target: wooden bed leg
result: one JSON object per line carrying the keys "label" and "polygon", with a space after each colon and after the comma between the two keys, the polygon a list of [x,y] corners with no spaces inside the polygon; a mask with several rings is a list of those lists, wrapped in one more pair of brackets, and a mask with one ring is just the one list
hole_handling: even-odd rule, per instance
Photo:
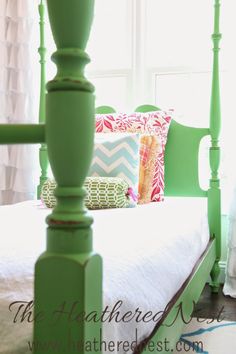
{"label": "wooden bed leg", "polygon": [[[41,354],[47,345],[47,353],[54,354],[65,354],[93,352],[100,353],[100,347],[88,349],[88,345],[95,342],[100,344],[101,326],[99,318],[102,308],[102,262],[101,257],[92,251],[92,217],[88,215],[84,205],[85,190],[83,184],[89,169],[93,153],[94,124],[94,87],[84,78],[84,68],[89,59],[85,51],[93,16],[94,0],[47,0],[51,26],[57,50],[53,55],[53,59],[57,66],[57,76],[47,84],[48,93],[46,103],[46,138],[49,159],[54,176],[58,186],[55,192],[57,204],[51,215],[47,217],[48,228],[47,235],[47,250],[38,259],[35,269],[35,293],[34,354]],[[85,315],[90,316],[84,320]]]}
{"label": "wooden bed leg", "polygon": [[[215,238],[216,242],[216,246],[215,253],[216,257],[214,265],[211,272],[211,281],[210,285],[213,293],[218,293],[220,285],[219,278],[220,272],[220,268],[219,263],[221,256],[221,192],[219,186],[219,180],[212,178],[210,181],[211,188],[208,191],[208,216],[210,231],[211,238]],[[210,150],[210,157],[216,162],[218,167],[219,157],[219,148],[215,150]],[[215,175],[213,171],[213,178]],[[211,165],[212,167],[213,161]],[[215,157],[215,159],[212,158]]]}
{"label": "wooden bed leg", "polygon": [[219,261],[216,261],[213,267],[210,276],[211,274],[211,281],[212,279],[211,286],[212,293],[217,293],[219,292],[220,284],[218,278],[219,280],[220,270]]}

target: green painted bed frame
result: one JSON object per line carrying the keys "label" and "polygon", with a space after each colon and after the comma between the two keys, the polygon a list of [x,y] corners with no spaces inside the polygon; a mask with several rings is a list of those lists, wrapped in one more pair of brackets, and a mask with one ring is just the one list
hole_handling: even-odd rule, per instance
{"label": "green painted bed frame", "polygon": [[[55,78],[47,83],[46,106],[45,113],[45,84],[44,7],[43,2],[39,5],[41,38],[39,51],[41,68],[40,125],[0,125],[0,144],[33,143],[41,143],[40,154],[41,175],[38,190],[38,197],[43,183],[47,177],[48,156],[53,173],[58,185],[56,190],[57,206],[47,218],[47,249],[38,259],[35,268],[35,314],[39,316],[34,323],[34,339],[38,341],[58,341],[62,345],[61,350],[56,350],[57,354],[71,354],[76,352],[68,347],[68,333],[71,340],[86,342],[95,338],[99,341],[101,323],[68,321],[65,317],[55,324],[49,314],[66,302],[67,306],[64,310],[68,310],[70,304],[78,300],[77,313],[95,311],[99,313],[102,309],[102,258],[93,251],[92,240],[92,219],[83,204],[85,193],[83,186],[92,157],[94,133],[94,87],[84,76],[84,67],[90,61],[85,51],[93,18],[94,0],[47,0],[49,18],[57,50],[52,57],[58,70]],[[215,19],[213,39],[214,47],[213,51],[214,55],[210,123],[210,128],[193,128],[182,125],[175,121],[171,123],[165,155],[165,196],[204,197],[208,198],[208,211],[211,240],[209,246],[171,308],[160,327],[153,336],[152,340],[159,341],[169,340],[173,349],[183,330],[183,322],[180,315],[171,327],[167,327],[176,317],[179,305],[182,301],[185,318],[189,318],[193,309],[193,301],[197,302],[210,273],[212,292],[217,293],[219,289],[218,277],[220,272],[219,265],[221,250],[221,210],[218,172],[220,159],[220,150],[218,143],[221,122],[219,72],[219,43],[221,36],[219,29],[220,1],[215,0]],[[208,135],[212,138],[209,153],[211,171],[210,186],[206,192],[199,187],[198,165],[199,146],[203,137]],[[137,111],[157,110],[155,106],[145,105],[139,107]],[[112,107],[99,107],[96,112],[112,112]],[[40,312],[48,314],[40,321]],[[35,350],[34,354],[42,354],[41,350]],[[46,353],[56,353],[52,348]],[[77,353],[85,353],[84,349]]]}

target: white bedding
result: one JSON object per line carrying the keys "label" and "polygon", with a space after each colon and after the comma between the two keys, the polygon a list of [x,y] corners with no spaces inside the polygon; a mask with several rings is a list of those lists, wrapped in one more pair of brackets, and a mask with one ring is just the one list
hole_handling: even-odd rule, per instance
{"label": "white bedding", "polygon": [[[178,290],[191,272],[195,264],[205,249],[209,240],[209,236],[206,212],[206,200],[199,198],[166,198],[165,203],[154,203],[137,207],[133,209],[123,209],[96,211],[92,213],[95,219],[94,232],[94,249],[103,256],[104,268],[103,294],[104,309],[107,304],[111,310],[117,301],[122,300],[121,312],[134,311],[138,308],[144,313],[163,311],[168,303]],[[9,206],[0,207],[1,232],[0,241],[0,354],[17,354],[30,352],[27,343],[31,338],[32,325],[25,323],[13,323],[14,311],[10,312],[8,308],[10,303],[14,301],[28,301],[32,299],[33,268],[35,260],[45,248],[45,217],[50,211],[42,207],[40,201],[31,201]],[[155,326],[155,322],[143,323],[122,323],[116,324],[112,321],[104,323],[103,330],[104,341],[128,340],[130,342],[135,339],[135,328],[137,328],[138,340],[147,337]]]}

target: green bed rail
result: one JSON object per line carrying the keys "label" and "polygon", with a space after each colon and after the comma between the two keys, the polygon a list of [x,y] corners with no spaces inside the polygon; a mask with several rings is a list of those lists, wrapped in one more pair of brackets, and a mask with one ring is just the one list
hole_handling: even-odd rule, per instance
{"label": "green bed rail", "polygon": [[45,142],[45,127],[44,125],[32,124],[0,124],[0,144],[32,144],[41,143]]}

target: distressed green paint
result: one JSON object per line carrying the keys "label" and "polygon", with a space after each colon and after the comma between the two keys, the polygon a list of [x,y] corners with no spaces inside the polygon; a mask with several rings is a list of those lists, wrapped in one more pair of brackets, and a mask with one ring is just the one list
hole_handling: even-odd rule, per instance
{"label": "distressed green paint", "polygon": [[[44,27],[45,23],[44,20],[45,12],[45,8],[43,0],[42,0],[38,7],[40,20],[39,22],[40,28],[40,46],[38,50],[40,57],[41,78],[40,83],[40,92],[39,115],[39,123],[44,125],[46,117],[45,109],[46,87],[46,59],[45,61],[46,56],[45,39]],[[45,181],[47,180],[48,160],[47,152],[47,148],[46,144],[41,144],[39,151],[39,159],[40,167],[41,171],[39,184],[37,190],[37,195],[38,199],[40,198],[42,186]]]}
{"label": "distressed green paint", "polygon": [[[58,186],[55,192],[57,200],[57,206],[47,218],[48,227],[47,236],[47,250],[37,261],[35,271],[35,312],[45,311],[48,316],[43,322],[35,322],[34,331],[34,339],[41,341],[58,341],[62,344],[56,354],[67,354],[74,353],[74,349],[70,343],[98,339],[100,335],[100,323],[77,321],[68,322],[66,316],[53,327],[52,322],[52,311],[60,307],[65,301],[67,310],[77,301],[76,309],[77,313],[96,311],[100,314],[102,307],[102,265],[101,258],[92,251],[92,220],[84,206],[84,198],[85,192],[83,184],[91,162],[93,150],[94,124],[94,100],[93,87],[84,76],[84,66],[89,60],[85,50],[93,15],[94,2],[90,0],[47,0],[48,10],[52,31],[58,50],[52,55],[58,70],[55,78],[47,84],[46,117],[46,139],[49,159],[54,176]],[[86,353],[83,347],[78,353]],[[41,354],[41,351],[36,349],[34,353]],[[52,349],[47,353],[56,353]]]}
{"label": "distressed green paint", "polygon": [[[91,8],[94,0],[80,1],[76,0],[64,1],[51,0],[47,2],[48,4],[48,9],[53,36],[58,50],[53,54],[52,59],[57,64],[57,73],[55,78],[46,85],[50,91],[69,90],[92,92],[94,89],[93,85],[84,77],[84,67],[90,60],[88,56],[84,50],[88,39],[93,17],[93,13],[84,11],[87,6]],[[60,3],[60,17],[54,16],[53,14],[57,3]],[[80,14],[78,28],[78,14]],[[79,27],[84,30],[79,31]]]}
{"label": "distressed green paint", "polygon": [[221,38],[220,27],[220,0],[215,0],[215,8],[214,31],[212,36],[213,44],[213,65],[212,88],[211,106],[210,115],[210,124],[211,146],[209,155],[211,172],[210,187],[208,193],[208,213],[211,236],[216,238],[217,258],[211,273],[212,283],[212,292],[218,292],[219,286],[219,282],[218,280],[220,272],[219,262],[221,255],[221,200],[220,183],[218,175],[218,171],[220,162],[220,149],[218,143],[220,131],[221,123],[220,91],[219,74],[219,43]]}
{"label": "distressed green paint", "polygon": [[40,143],[45,142],[45,127],[44,125],[32,124],[0,124],[0,144],[29,144]]}

